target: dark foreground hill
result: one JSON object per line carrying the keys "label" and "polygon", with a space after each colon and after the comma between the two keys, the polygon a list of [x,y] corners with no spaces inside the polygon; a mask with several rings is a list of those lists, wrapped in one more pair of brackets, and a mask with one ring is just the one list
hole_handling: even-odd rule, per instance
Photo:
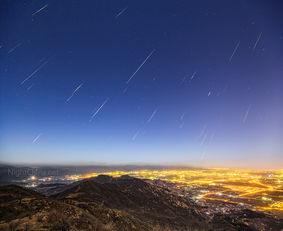
{"label": "dark foreground hill", "polygon": [[[71,185],[59,185],[53,189],[57,193],[50,196],[45,196],[32,190],[13,185],[0,187],[0,230],[63,230],[128,231],[159,231],[172,230],[172,231],[205,230],[281,230],[283,222],[249,210],[237,215],[237,217],[231,217],[219,216],[212,220],[207,219],[206,215],[201,213],[197,205],[185,199],[171,193],[170,190],[150,182],[126,176],[118,178],[114,178],[107,176],[100,176],[95,178],[81,181]],[[255,219],[263,221],[262,225],[254,224],[248,221]],[[52,194],[49,189],[48,195]]]}

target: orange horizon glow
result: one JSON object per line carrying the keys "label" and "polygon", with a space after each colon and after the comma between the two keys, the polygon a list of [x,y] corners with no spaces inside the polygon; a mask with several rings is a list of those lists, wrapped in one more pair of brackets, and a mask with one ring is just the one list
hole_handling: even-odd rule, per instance
{"label": "orange horizon glow", "polygon": [[208,169],[173,170],[150,170],[146,169],[133,171],[118,171],[98,172],[82,175],[75,175],[67,177],[71,180],[80,180],[98,176],[99,175],[108,175],[114,177],[119,177],[123,175],[128,175],[134,177],[153,180],[160,179],[172,183],[176,183],[178,187],[184,188],[188,187],[201,188],[208,188],[210,191],[198,195],[198,200],[213,200],[237,204],[243,203],[250,206],[250,200],[255,204],[252,208],[259,211],[283,211],[283,170],[249,170],[239,169],[217,168],[210,168]]}

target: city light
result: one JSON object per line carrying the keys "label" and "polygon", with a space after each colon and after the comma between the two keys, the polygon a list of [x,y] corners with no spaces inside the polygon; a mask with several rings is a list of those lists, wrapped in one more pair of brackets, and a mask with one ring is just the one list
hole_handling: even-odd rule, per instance
{"label": "city light", "polygon": [[194,197],[199,201],[217,201],[245,206],[258,211],[273,211],[278,212],[283,211],[283,186],[281,182],[283,181],[283,171],[281,170],[260,171],[217,168],[213,168],[209,169],[177,170],[147,170],[123,171],[97,172],[85,175],[75,175],[67,177],[71,180],[78,180],[95,177],[101,174],[109,175],[113,177],[118,177],[123,175],[127,175],[143,179],[148,179],[152,180],[159,179],[163,180],[167,182],[175,183],[177,187],[187,190],[193,199]]}

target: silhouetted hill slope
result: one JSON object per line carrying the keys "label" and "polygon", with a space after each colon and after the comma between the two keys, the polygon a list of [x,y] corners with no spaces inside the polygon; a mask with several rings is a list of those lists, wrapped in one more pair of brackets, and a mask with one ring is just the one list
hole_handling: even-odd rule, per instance
{"label": "silhouetted hill slope", "polygon": [[93,206],[88,206],[87,204],[65,203],[62,201],[51,199],[43,196],[34,191],[16,186],[13,185],[9,186],[0,187],[1,197],[2,195],[11,194],[7,200],[2,200],[0,207],[0,230],[98,230],[124,230],[128,231],[133,230],[152,230],[151,226],[148,225],[121,211],[109,209],[99,205]]}
{"label": "silhouetted hill slope", "polygon": [[29,188],[24,188],[20,186],[14,185],[8,185],[0,187],[0,202],[5,202],[18,199],[19,200],[25,198],[40,198],[45,197],[41,194],[36,192],[36,191],[28,189]]}
{"label": "silhouetted hill slope", "polygon": [[99,177],[83,181],[76,186],[52,197],[57,199],[66,201],[79,201],[88,203],[88,205],[101,204],[107,208],[123,210],[145,222],[149,223],[153,223],[157,225],[161,225],[165,223],[174,227],[183,228],[193,226],[199,227],[203,226],[205,222],[204,219],[195,213],[194,209],[191,209],[187,201],[181,198],[166,192],[163,189],[145,182],[139,179],[124,176],[119,178],[113,178],[105,176],[99,176]]}
{"label": "silhouetted hill slope", "polygon": [[[202,210],[194,203],[171,193],[170,190],[160,186],[164,184],[146,181],[126,176],[115,178],[108,176],[102,175],[97,177],[80,181],[70,185],[45,185],[54,189],[55,193],[65,188],[65,190],[49,197],[44,196],[32,190],[12,185],[0,187],[0,230],[65,230],[128,231],[177,231],[224,230],[222,231],[244,230],[248,231],[259,230],[265,231],[270,230],[281,230],[283,222],[269,217],[264,214],[247,210],[243,211],[243,213],[231,215],[220,214],[209,220],[207,216],[201,212]],[[46,187],[42,185],[40,187]]]}

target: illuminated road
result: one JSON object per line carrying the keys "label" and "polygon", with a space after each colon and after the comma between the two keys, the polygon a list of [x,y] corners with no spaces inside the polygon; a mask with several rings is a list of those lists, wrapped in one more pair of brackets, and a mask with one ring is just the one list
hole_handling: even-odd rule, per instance
{"label": "illuminated road", "polygon": [[[156,170],[122,171],[103,172],[104,174],[116,177],[123,175],[128,175],[139,178],[152,180],[159,179],[176,184],[180,188],[185,189],[193,199],[194,198],[198,201],[221,201],[236,204],[240,204],[248,206],[255,210],[262,211],[269,211],[282,214],[283,212],[283,170],[258,171],[248,170],[240,170],[213,168],[213,169],[179,170]],[[93,177],[102,174],[102,173],[94,173],[86,175],[77,175],[71,176],[68,178],[76,180]]]}

